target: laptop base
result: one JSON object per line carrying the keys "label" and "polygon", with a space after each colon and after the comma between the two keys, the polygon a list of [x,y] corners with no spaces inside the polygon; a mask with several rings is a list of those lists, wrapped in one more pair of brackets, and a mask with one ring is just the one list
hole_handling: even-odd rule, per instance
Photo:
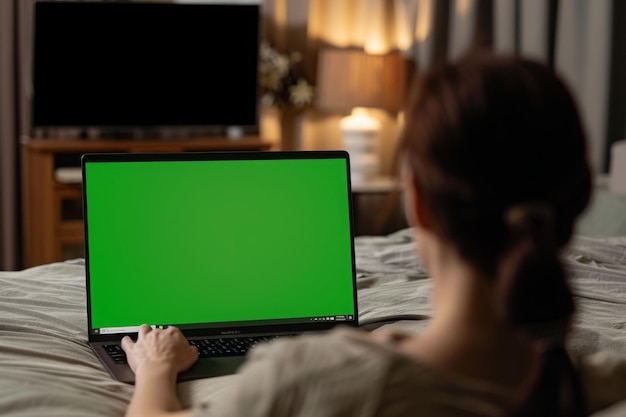
{"label": "laptop base", "polygon": [[[178,375],[177,381],[180,382],[212,377],[228,375],[236,373],[237,369],[242,365],[245,360],[245,356],[230,356],[228,357],[206,358],[201,358],[196,362],[187,370]],[[125,383],[131,384],[135,384],[135,375],[128,364],[116,364],[101,346],[105,343],[93,343],[91,347],[110,375],[115,379]],[[107,344],[112,344],[108,341]]]}

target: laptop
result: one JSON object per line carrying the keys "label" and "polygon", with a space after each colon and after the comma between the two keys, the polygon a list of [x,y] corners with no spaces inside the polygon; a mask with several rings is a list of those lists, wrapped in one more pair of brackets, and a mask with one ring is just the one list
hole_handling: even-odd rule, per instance
{"label": "laptop", "polygon": [[139,325],[145,323],[154,328],[178,327],[201,352],[199,361],[178,377],[181,381],[233,373],[241,365],[249,348],[277,337],[292,337],[308,332],[320,332],[338,325],[358,326],[349,161],[345,151],[298,151],[293,152],[224,152],[157,154],[85,154],[82,159],[88,334],[88,342],[113,378],[133,384],[134,376],[119,345],[123,336],[129,335],[135,340]]}

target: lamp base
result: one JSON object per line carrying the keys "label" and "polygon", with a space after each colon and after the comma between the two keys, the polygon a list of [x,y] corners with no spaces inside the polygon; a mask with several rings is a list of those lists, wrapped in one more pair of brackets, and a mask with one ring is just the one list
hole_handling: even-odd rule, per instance
{"label": "lamp base", "polygon": [[352,183],[361,183],[366,182],[377,176],[379,171],[379,159],[375,149],[375,143],[378,131],[348,130],[343,130],[344,149],[350,154],[350,170]]}
{"label": "lamp base", "polygon": [[378,172],[378,161],[375,155],[365,155],[359,154],[355,156],[350,152],[351,178],[352,183],[365,183],[376,177]]}
{"label": "lamp base", "polygon": [[375,118],[371,117],[367,109],[359,107],[355,107],[352,111],[351,115],[343,118],[340,123],[345,149],[350,154],[351,178],[352,183],[359,183],[366,182],[376,176],[379,171],[379,161],[376,148],[376,141],[380,131],[380,124]]}

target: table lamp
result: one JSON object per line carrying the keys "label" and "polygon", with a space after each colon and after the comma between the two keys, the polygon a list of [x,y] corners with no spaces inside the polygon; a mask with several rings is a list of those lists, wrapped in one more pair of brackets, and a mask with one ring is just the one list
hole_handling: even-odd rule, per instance
{"label": "table lamp", "polygon": [[317,104],[320,109],[338,113],[352,113],[340,120],[344,148],[350,153],[351,177],[353,183],[366,182],[379,174],[380,164],[377,149],[377,143],[381,127],[379,121],[370,114],[367,108],[376,108],[394,112],[398,111],[402,105],[406,75],[405,62],[400,53],[394,52],[383,55],[372,55],[356,49],[333,49],[329,48],[320,50],[318,62],[317,89]]}

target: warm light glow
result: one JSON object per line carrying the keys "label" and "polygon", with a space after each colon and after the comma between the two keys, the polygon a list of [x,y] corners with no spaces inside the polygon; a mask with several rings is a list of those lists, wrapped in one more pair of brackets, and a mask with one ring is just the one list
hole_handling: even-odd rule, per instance
{"label": "warm light glow", "polygon": [[381,55],[387,52],[389,48],[386,42],[384,42],[379,38],[371,38],[366,41],[364,48],[364,51],[369,54],[376,55]]}
{"label": "warm light glow", "polygon": [[415,39],[419,42],[423,42],[429,36],[431,29],[431,20],[432,0],[420,0],[418,4],[417,19],[415,31]]}
{"label": "warm light glow", "polygon": [[[405,0],[309,0],[309,17],[307,27],[307,32],[310,38],[322,41],[324,44],[342,48],[352,47],[363,48],[368,54],[377,55],[383,55],[399,48],[405,50],[410,48],[413,40],[413,22],[407,22],[408,8],[405,4]],[[287,0],[295,2],[299,0]]]}
{"label": "warm light glow", "polygon": [[380,122],[376,119],[370,115],[369,111],[365,108],[359,107],[355,107],[352,111],[351,115],[345,117],[341,119],[340,124],[342,130],[363,131],[376,131],[380,129]]}
{"label": "warm light glow", "polygon": [[396,120],[398,127],[402,128],[404,126],[405,118],[405,112],[406,111],[402,110],[398,112]]}
{"label": "warm light glow", "polygon": [[471,1],[472,0],[457,0],[456,4],[457,14],[462,15],[467,15],[468,12],[470,7]]}
{"label": "warm light glow", "polygon": [[274,17],[276,25],[281,28],[286,28],[287,24],[287,4],[286,0],[277,0],[275,3],[275,12]]}
{"label": "warm light glow", "polygon": [[389,43],[388,34],[388,26],[389,22],[386,21],[385,2],[380,0],[370,0],[366,2],[367,6],[367,14],[364,15],[364,23],[365,21],[364,33],[365,37],[363,46],[366,53],[374,55],[381,55],[387,53],[392,49]]}
{"label": "warm light glow", "polygon": [[408,18],[410,15],[404,2],[397,2],[396,5],[395,18],[396,32],[396,37],[397,47],[401,50],[407,50],[411,47],[412,41],[412,37],[410,19]]}
{"label": "warm light glow", "polygon": [[338,47],[347,47],[352,46],[353,17],[351,8],[352,2],[346,1],[320,1],[316,0],[310,2],[308,29],[309,37],[323,41],[325,43]]}

